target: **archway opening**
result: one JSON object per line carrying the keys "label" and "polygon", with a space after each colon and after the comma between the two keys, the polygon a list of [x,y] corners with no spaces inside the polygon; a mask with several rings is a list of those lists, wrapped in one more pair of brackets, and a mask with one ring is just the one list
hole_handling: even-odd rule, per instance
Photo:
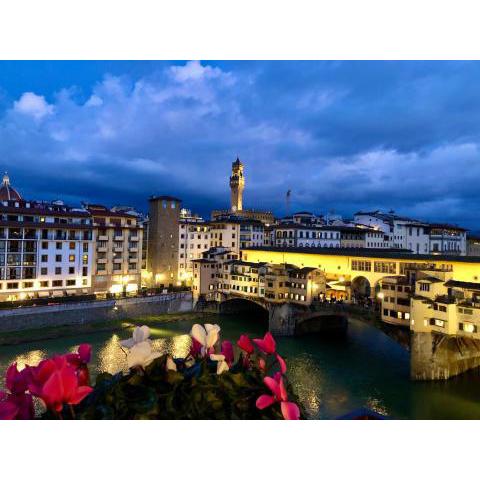
{"label": "archway opening", "polygon": [[370,297],[372,292],[371,293],[371,288],[369,280],[365,276],[360,276],[353,279],[351,285],[352,297],[355,301],[359,301]]}
{"label": "archway opening", "polygon": [[267,308],[257,303],[247,299],[236,298],[226,300],[220,303],[220,308],[219,310],[221,314],[237,315],[254,321],[265,322],[268,326],[269,314]]}

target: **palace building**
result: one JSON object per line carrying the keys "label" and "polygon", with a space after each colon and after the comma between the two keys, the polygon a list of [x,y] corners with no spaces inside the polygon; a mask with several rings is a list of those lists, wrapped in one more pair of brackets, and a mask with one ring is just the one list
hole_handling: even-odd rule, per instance
{"label": "palace building", "polygon": [[233,215],[236,217],[251,220],[256,220],[268,225],[274,224],[274,216],[272,212],[249,209],[243,209],[243,194],[245,187],[245,183],[244,166],[238,157],[232,164],[232,169],[229,183],[230,187],[230,198],[231,202],[230,210],[213,210],[211,214],[211,219],[214,221],[227,219]]}

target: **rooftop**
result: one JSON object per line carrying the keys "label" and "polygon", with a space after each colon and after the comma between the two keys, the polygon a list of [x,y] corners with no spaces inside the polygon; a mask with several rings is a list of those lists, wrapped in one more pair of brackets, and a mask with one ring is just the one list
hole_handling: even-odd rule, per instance
{"label": "rooftop", "polygon": [[409,250],[399,249],[352,248],[333,248],[311,247],[251,247],[243,249],[243,251],[263,251],[291,253],[298,253],[315,255],[348,256],[367,258],[383,258],[403,260],[407,260],[412,262],[431,261],[439,262],[440,261],[471,263],[480,263],[480,256],[441,255],[412,254]]}
{"label": "rooftop", "polygon": [[161,195],[155,196],[157,195],[152,195],[151,197],[150,195],[149,201],[154,201],[158,200],[182,202],[182,200],[178,198],[172,196],[166,195]]}
{"label": "rooftop", "polygon": [[445,286],[450,287],[455,287],[473,290],[479,290],[480,292],[480,283],[474,282],[466,282],[454,280],[452,279],[453,280],[448,280],[445,284]]}
{"label": "rooftop", "polygon": [[22,200],[21,196],[16,189],[13,188],[10,184],[10,180],[6,171],[2,183],[0,187],[0,201],[17,200]]}

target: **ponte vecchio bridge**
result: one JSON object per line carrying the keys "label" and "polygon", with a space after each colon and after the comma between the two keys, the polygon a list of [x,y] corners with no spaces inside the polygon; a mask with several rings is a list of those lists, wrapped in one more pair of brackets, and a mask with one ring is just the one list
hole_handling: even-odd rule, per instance
{"label": "ponte vecchio bridge", "polygon": [[[312,248],[250,248],[242,251],[242,260],[250,262],[263,262],[275,264],[293,264],[300,268],[310,267],[322,270],[325,274],[328,283],[334,280],[349,284],[352,293],[358,292],[374,297],[382,279],[389,276],[405,274],[407,270],[441,270],[450,272],[454,283],[477,287],[480,283],[480,257],[452,255],[430,255],[414,254],[403,250]],[[429,380],[449,377],[480,365],[480,325],[474,325],[472,332],[466,336],[464,332],[450,333],[433,330],[426,331],[422,325],[423,321],[410,321],[411,341],[411,370],[412,378]],[[479,308],[477,304],[471,308]]]}
{"label": "ponte vecchio bridge", "polygon": [[343,280],[350,281],[353,289],[357,288],[373,298],[382,278],[394,275],[403,275],[406,268],[433,269],[443,269],[452,271],[455,280],[466,282],[480,282],[480,257],[452,255],[431,255],[413,254],[404,250],[378,249],[322,248],[313,248],[257,247],[242,250],[242,260],[251,262],[284,263],[293,264],[300,268],[305,267],[319,268],[324,271],[328,280]]}

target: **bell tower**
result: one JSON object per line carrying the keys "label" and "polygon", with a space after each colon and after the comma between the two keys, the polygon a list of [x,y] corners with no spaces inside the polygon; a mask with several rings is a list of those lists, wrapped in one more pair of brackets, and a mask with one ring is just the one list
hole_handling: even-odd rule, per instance
{"label": "bell tower", "polygon": [[232,174],[230,177],[231,199],[231,211],[234,212],[241,211],[243,208],[243,192],[245,184],[244,173],[244,166],[237,157],[236,161],[232,163]]}

